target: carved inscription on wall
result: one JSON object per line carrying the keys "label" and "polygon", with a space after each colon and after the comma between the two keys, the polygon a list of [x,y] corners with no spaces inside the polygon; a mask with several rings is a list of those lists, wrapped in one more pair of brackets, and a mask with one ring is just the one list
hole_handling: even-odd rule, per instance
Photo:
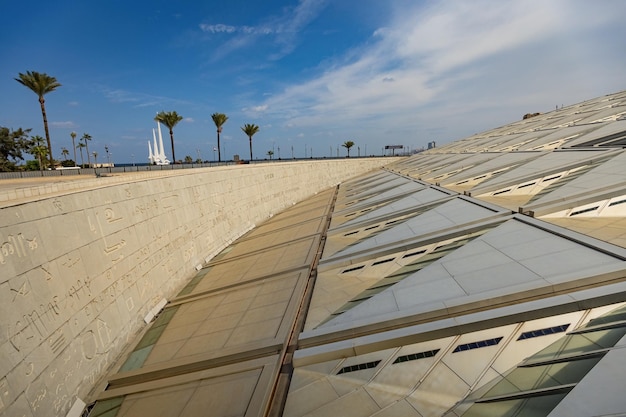
{"label": "carved inscription on wall", "polygon": [[21,233],[8,235],[0,245],[0,264],[6,264],[12,257],[21,258],[26,257],[39,248],[39,244],[36,237],[28,237]]}

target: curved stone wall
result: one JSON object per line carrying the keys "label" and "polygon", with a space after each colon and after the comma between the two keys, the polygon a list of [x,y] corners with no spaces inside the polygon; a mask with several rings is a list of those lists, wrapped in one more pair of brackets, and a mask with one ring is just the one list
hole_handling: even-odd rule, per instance
{"label": "curved stone wall", "polygon": [[64,416],[79,397],[84,398],[144,325],[144,317],[162,300],[176,293],[199,267],[237,238],[273,214],[341,181],[389,163],[391,158],[373,158],[248,165],[166,172],[155,175],[140,173],[101,178],[80,189],[74,184],[70,193],[59,190],[35,201],[7,206],[0,210],[0,313],[2,330],[0,334],[0,414],[8,416]]}

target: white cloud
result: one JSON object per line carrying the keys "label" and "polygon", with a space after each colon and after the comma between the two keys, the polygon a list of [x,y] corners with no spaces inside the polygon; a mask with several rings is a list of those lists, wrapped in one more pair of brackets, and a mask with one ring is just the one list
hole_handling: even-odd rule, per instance
{"label": "white cloud", "polygon": [[299,0],[298,5],[294,7],[284,9],[282,14],[273,16],[254,26],[232,26],[224,24],[199,24],[200,29],[204,32],[214,34],[219,33],[234,34],[233,38],[223,43],[215,52],[214,60],[218,60],[235,51],[254,44],[259,37],[273,36],[275,49],[268,58],[272,60],[279,59],[293,51],[297,43],[300,31],[316,18],[325,7],[328,0]]}
{"label": "white cloud", "polygon": [[[606,63],[587,61],[586,54],[598,53],[598,43],[611,41],[618,47],[620,36],[605,33],[602,39],[590,37],[600,35],[607,25],[619,23],[619,16],[625,15],[609,8],[580,1],[500,1],[481,1],[466,3],[455,1],[441,1],[424,8],[420,6],[399,11],[395,19],[375,32],[367,44],[350,52],[342,60],[327,65],[325,71],[306,81],[286,87],[283,91],[273,95],[258,107],[265,107],[268,115],[283,119],[283,126],[346,129],[356,126],[376,126],[379,135],[381,125],[392,131],[400,126],[409,131],[424,129],[424,124],[444,126],[451,132],[446,120],[452,116],[458,116],[473,108],[502,117],[502,105],[509,93],[524,95],[541,85],[536,102],[563,90],[566,83],[573,86],[606,71]],[[619,61],[618,67],[624,68],[624,58],[608,53],[603,58]],[[470,129],[477,123],[470,118],[465,118]],[[576,67],[583,66],[589,71],[576,71]],[[486,116],[482,122],[493,122]],[[584,96],[573,100],[578,101],[589,97]]]}
{"label": "white cloud", "polygon": [[50,123],[51,126],[55,128],[69,129],[73,129],[77,128],[77,126],[74,122],[70,121],[62,121],[54,122],[54,121]]}
{"label": "white cloud", "polygon": [[233,33],[237,31],[238,29],[234,26],[227,25],[223,24],[200,24],[200,28],[203,32],[216,33]]}
{"label": "white cloud", "polygon": [[150,107],[161,108],[171,106],[177,106],[186,104],[187,102],[183,100],[168,97],[152,95],[138,92],[119,89],[114,89],[104,86],[98,86],[99,91],[111,102],[116,103],[129,103],[137,108]]}

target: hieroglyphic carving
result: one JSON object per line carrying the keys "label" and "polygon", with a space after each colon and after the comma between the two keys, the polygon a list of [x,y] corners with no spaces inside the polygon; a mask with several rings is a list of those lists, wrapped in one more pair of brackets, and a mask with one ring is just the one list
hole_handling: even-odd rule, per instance
{"label": "hieroglyphic carving", "polygon": [[[16,288],[11,287],[9,288],[10,290],[13,294],[12,302],[15,302],[18,297],[26,297],[31,292],[32,288],[29,280],[28,279],[24,279],[24,281]],[[10,281],[10,285],[14,282]]]}
{"label": "hieroglyphic carving", "polygon": [[[118,243],[108,246],[109,245],[105,246],[104,251],[107,255],[116,251],[126,245],[126,241],[122,239]],[[105,240],[105,245],[106,245],[106,241]],[[118,259],[121,260],[121,258]]]}
{"label": "hieroglyphic carving", "polygon": [[8,398],[9,396],[9,387],[5,376],[0,381],[0,411],[1,411],[5,408],[4,398]]}
{"label": "hieroglyphic carving", "polygon": [[[95,223],[89,215],[88,217],[89,230],[95,233],[99,233],[102,237],[105,246],[104,253],[108,256],[117,252],[121,248],[126,245],[126,241],[123,239],[115,243],[108,243],[107,235],[104,231],[101,222],[100,224],[99,212],[95,212]],[[111,208],[105,208],[104,213],[105,220],[110,224],[122,220],[122,217],[117,217],[113,209]],[[122,260],[125,255],[119,255],[111,259],[114,264]]]}
{"label": "hieroglyphic carving", "polygon": [[80,257],[76,256],[77,257],[73,257],[68,254],[66,256],[66,260],[61,263],[64,266],[69,269],[70,268],[71,268],[79,262],[80,262]]}
{"label": "hieroglyphic carving", "polygon": [[159,208],[159,200],[158,200],[154,198],[150,200],[149,201],[142,204],[138,204],[134,206],[134,214],[144,214],[149,212],[155,215]]}
{"label": "hieroglyphic carving", "polygon": [[63,206],[62,201],[57,198],[54,198],[52,201],[53,206],[58,210],[61,211],[63,211]]}
{"label": "hieroglyphic carving", "polygon": [[111,208],[106,208],[104,214],[105,212],[105,219],[106,219],[108,223],[114,223],[121,220],[123,219],[120,217],[116,217],[114,210]]}
{"label": "hieroglyphic carving", "polygon": [[8,236],[4,242],[0,243],[0,264],[5,264],[9,258],[14,256],[21,258],[28,256],[30,252],[32,252],[38,249],[37,237],[30,239],[26,237],[21,233],[14,235],[12,234]]}
{"label": "hieroglyphic carving", "polygon": [[178,194],[173,194],[175,195],[171,195],[163,196],[161,200],[164,209],[168,210],[177,207],[176,203],[178,199]]}
{"label": "hieroglyphic carving", "polygon": [[46,398],[48,393],[47,390],[47,386],[43,386],[37,390],[34,394],[32,398],[29,400],[30,406],[34,413],[36,414],[38,409],[40,408],[42,404],[41,404]]}
{"label": "hieroglyphic carving", "polygon": [[37,308],[28,311],[13,323],[9,323],[7,327],[7,336],[12,347],[19,352],[28,344],[38,343],[47,337],[51,331],[55,328],[60,312],[60,308],[57,302],[57,298],[53,297],[51,301],[46,304],[42,304]]}
{"label": "hieroglyphic carving", "polygon": [[79,336],[80,340],[81,351],[84,359],[88,360],[92,360],[95,356],[97,351],[97,343],[95,335],[92,329],[87,331],[83,333]]}
{"label": "hieroglyphic carving", "polygon": [[82,298],[89,298],[92,296],[91,289],[91,278],[87,276],[82,280],[77,278],[75,284],[71,285],[66,293],[65,302],[65,307],[74,307],[80,304]]}
{"label": "hieroglyphic carving", "polygon": [[48,339],[49,345],[53,353],[58,353],[66,343],[65,335],[62,331],[58,331],[54,334]]}

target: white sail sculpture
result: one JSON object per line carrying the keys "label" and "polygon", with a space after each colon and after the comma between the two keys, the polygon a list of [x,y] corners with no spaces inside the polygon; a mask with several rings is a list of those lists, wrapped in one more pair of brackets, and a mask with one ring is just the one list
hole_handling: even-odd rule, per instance
{"label": "white sail sculpture", "polygon": [[[148,141],[149,155],[149,163],[156,165],[169,165],[170,163],[165,154],[160,124],[161,123],[157,122],[158,134],[159,139],[157,144],[156,132],[152,128],[153,138],[153,147],[151,146],[150,141]],[[152,150],[154,146],[154,151]]]}

